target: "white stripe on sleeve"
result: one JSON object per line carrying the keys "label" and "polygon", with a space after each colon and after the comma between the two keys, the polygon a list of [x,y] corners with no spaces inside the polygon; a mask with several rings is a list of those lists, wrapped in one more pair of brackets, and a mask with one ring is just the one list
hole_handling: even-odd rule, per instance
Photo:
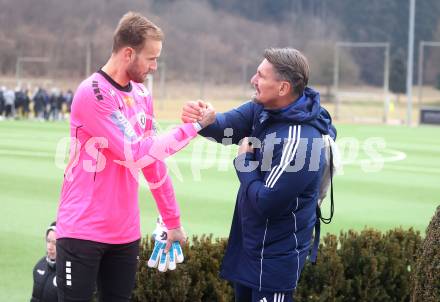
{"label": "white stripe on sleeve", "polygon": [[300,139],[301,125],[298,125],[296,136],[295,140],[294,138],[294,144],[293,149],[292,151],[290,147],[289,149],[290,151],[288,155],[286,160],[285,160],[283,165],[280,164],[281,169],[278,169],[278,170],[276,174],[273,178],[268,184],[268,188],[273,188],[275,184],[283,172],[293,159],[299,145]]}
{"label": "white stripe on sleeve", "polygon": [[280,164],[275,166],[274,167],[271,171],[268,178],[267,178],[265,186],[268,187],[269,185],[272,181],[274,177],[278,174],[280,169],[281,169],[285,162],[288,154],[290,154],[294,146],[296,133],[297,129],[297,126],[292,127],[291,125],[289,128],[288,138],[287,142],[284,147],[282,152],[282,156],[280,162]]}

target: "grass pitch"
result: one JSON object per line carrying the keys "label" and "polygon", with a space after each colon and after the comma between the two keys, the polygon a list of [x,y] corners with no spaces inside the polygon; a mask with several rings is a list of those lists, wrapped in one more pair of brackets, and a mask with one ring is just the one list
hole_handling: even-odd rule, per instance
{"label": "grass pitch", "polygon": [[[322,232],[337,233],[342,230],[354,229],[358,230],[368,226],[383,230],[401,226],[405,228],[413,227],[423,233],[440,200],[440,128],[423,126],[414,128],[391,126],[361,125],[338,125],[338,140],[344,147],[342,153],[346,162],[342,174],[335,179],[335,216],[332,224],[323,226]],[[2,218],[0,224],[0,301],[23,301],[31,299],[32,269],[37,260],[44,255],[44,232],[48,224],[55,219],[57,206],[63,175],[63,157],[55,157],[57,146],[63,156],[62,147],[69,146],[61,141],[69,136],[68,122],[45,123],[26,121],[0,121],[0,201]],[[238,182],[231,163],[237,148],[217,145],[198,138],[168,162],[182,213],[182,220],[188,234],[212,233],[216,236],[228,236]],[[157,215],[155,204],[145,184],[141,182],[140,199],[142,231],[145,236],[154,229],[154,220]],[[162,127],[167,127],[170,123],[164,122]],[[326,202],[325,209],[330,205]]]}

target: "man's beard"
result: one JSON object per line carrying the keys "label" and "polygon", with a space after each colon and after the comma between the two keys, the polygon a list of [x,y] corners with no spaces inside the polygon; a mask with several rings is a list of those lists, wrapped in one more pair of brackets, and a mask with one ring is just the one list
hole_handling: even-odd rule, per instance
{"label": "man's beard", "polygon": [[127,72],[131,81],[138,83],[142,83],[144,82],[146,77],[142,75],[136,67],[135,63],[138,61],[135,61],[128,67]]}

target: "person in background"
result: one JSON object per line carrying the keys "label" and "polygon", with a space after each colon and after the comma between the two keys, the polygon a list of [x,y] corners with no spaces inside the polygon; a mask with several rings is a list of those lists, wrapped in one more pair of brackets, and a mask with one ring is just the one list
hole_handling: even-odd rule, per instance
{"label": "person in background", "polygon": [[15,116],[19,118],[22,118],[24,115],[24,106],[26,101],[26,97],[24,93],[24,92],[20,86],[17,86],[15,90],[15,104],[14,102],[15,110]]}
{"label": "person in background", "polygon": [[3,94],[5,102],[5,117],[10,117],[14,118],[15,116],[15,95],[14,91],[10,89],[6,89]]}
{"label": "person in background", "polygon": [[47,228],[45,237],[46,245],[46,255],[38,261],[33,270],[33,288],[31,302],[58,302],[56,276],[56,222],[54,222]]}
{"label": "person in background", "polygon": [[24,100],[23,107],[23,117],[27,119],[28,118],[29,118],[30,107],[30,103],[29,90],[27,89],[25,89],[23,93],[24,93],[24,95],[23,102]]}
{"label": "person in background", "polygon": [[2,86],[0,90],[0,120],[3,119],[3,113],[5,109],[5,105],[4,92],[6,89],[6,87]]}
{"label": "person in background", "polygon": [[46,105],[48,102],[48,96],[46,91],[42,87],[38,87],[37,91],[34,96],[33,98],[34,106],[34,114],[36,119],[41,120],[45,119],[46,115]]}
{"label": "person in background", "polygon": [[73,93],[71,89],[68,89],[66,93],[64,94],[64,98],[66,106],[66,113],[70,114],[71,110],[71,108],[73,97]]}

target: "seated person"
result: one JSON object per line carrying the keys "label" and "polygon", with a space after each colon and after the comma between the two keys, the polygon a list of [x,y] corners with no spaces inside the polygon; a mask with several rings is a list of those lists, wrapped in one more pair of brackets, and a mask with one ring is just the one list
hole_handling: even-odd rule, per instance
{"label": "seated person", "polygon": [[56,271],[56,223],[54,222],[47,228],[45,237],[46,241],[46,256],[43,257],[38,261],[33,270],[33,288],[31,302],[58,302],[57,294]]}

